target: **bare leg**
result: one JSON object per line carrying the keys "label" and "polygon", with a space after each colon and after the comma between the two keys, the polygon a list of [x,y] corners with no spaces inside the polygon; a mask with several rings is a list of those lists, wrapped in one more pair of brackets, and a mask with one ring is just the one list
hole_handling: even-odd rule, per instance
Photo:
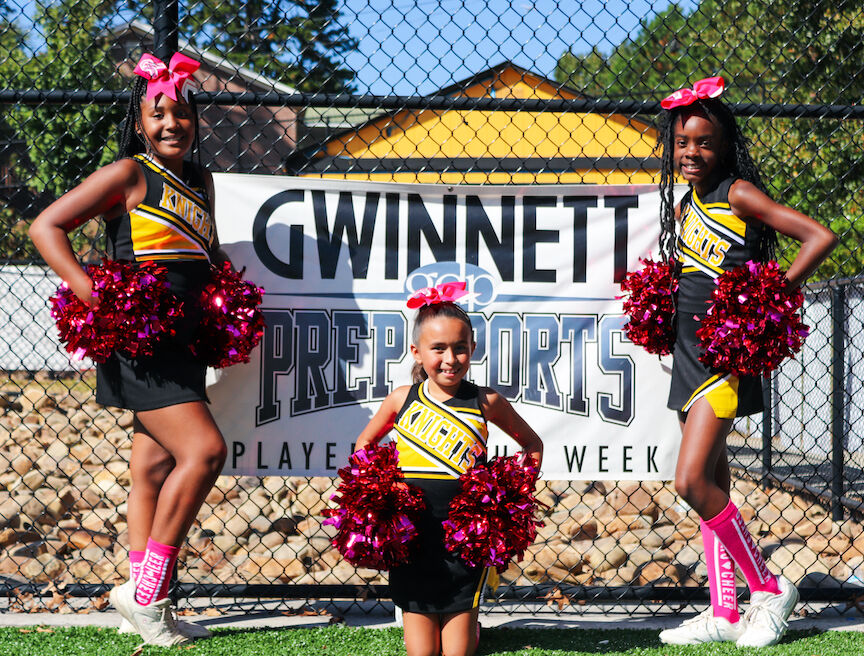
{"label": "bare leg", "polygon": [[413,613],[403,612],[404,639],[407,656],[439,656],[441,652],[441,628],[438,614]]}
{"label": "bare leg", "polygon": [[138,413],[138,420],[146,433],[173,458],[175,465],[161,487],[153,516],[151,537],[161,543],[174,546],[180,546],[197,514],[199,509],[222,469],[227,452],[224,440],[204,402],[190,402]]}
{"label": "bare leg", "polygon": [[472,610],[443,616],[441,630],[442,656],[473,656],[477,646],[477,626],[479,607]]}
{"label": "bare leg", "polygon": [[728,463],[725,456],[726,438],[732,426],[732,419],[718,419],[708,401],[704,397],[695,403],[688,413],[684,424],[682,441],[676,469],[675,486],[678,492],[700,517],[707,520],[716,516],[725,508],[729,500],[729,482]]}
{"label": "bare leg", "polygon": [[132,487],[129,493],[127,518],[130,550],[145,551],[147,540],[151,533],[158,497],[164,483],[174,466],[174,460],[170,453],[157,443],[144,429],[136,418],[134,425],[134,433],[130,467],[132,479]]}

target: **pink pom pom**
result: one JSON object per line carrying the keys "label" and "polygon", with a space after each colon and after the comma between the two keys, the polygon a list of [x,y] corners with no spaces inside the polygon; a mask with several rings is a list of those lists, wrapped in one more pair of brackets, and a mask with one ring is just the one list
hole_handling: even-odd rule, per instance
{"label": "pink pom pom", "polygon": [[639,271],[627,273],[621,284],[621,289],[629,294],[624,301],[623,310],[630,318],[624,328],[627,338],[633,343],[643,347],[647,352],[662,355],[671,354],[675,339],[675,332],[672,323],[674,312],[673,294],[677,291],[678,283],[675,274],[675,266],[673,262],[655,262],[650,259],[639,259],[645,265]]}
{"label": "pink pom pom", "polygon": [[398,453],[394,443],[383,446],[370,446],[351,455],[348,466],[339,470],[341,481],[332,499],[339,505],[339,509],[328,509],[323,512],[328,518],[324,523],[335,526],[338,532],[331,542],[348,562],[357,567],[388,570],[409,560],[411,541],[417,536],[416,523],[425,506],[422,491],[406,483],[398,464]]}
{"label": "pink pom pom", "polygon": [[499,573],[505,571],[513,557],[520,561],[528,546],[533,543],[539,526],[543,526],[543,522],[536,520],[535,515],[539,503],[533,495],[538,474],[537,463],[531,456],[521,453],[510,457],[496,458],[488,463],[478,463],[460,477],[461,490],[451,502],[447,520],[443,521],[446,548],[456,554],[470,566],[495,566]]}
{"label": "pink pom pom", "polygon": [[161,337],[174,335],[173,323],[183,315],[182,304],[170,291],[165,268],[153,262],[134,263],[105,260],[98,266],[88,266],[87,271],[93,282],[93,295],[98,302],[93,309],[75,296],[64,281],[50,299],[52,316],[55,320],[61,340],[74,359],[90,358],[96,362],[105,362],[114,351],[120,351],[133,358],[150,356]]}
{"label": "pink pom pom", "polygon": [[800,290],[787,292],[785,275],[776,262],[759,263],[751,261],[722,274],[715,280],[716,286],[712,294],[712,304],[701,321],[701,326],[697,331],[702,351],[699,359],[706,365],[737,376],[764,376],[776,369],[785,358],[792,356],[800,350],[809,331],[808,327],[802,323],[799,311],[803,304],[803,296]]}
{"label": "pink pom pom", "polygon": [[241,274],[233,270],[229,263],[224,263],[221,269],[213,266],[210,280],[201,292],[200,303],[203,311],[196,337],[189,348],[211,367],[222,368],[235,364],[249,362],[251,352],[261,340],[264,330],[264,318],[260,308],[264,290],[250,282],[243,280]]}

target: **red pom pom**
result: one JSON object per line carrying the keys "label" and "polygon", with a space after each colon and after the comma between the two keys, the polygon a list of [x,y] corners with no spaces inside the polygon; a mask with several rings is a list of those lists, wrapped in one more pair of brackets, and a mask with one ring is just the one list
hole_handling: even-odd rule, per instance
{"label": "red pom pom", "polygon": [[650,259],[639,259],[645,266],[637,272],[628,272],[621,284],[621,289],[630,294],[624,301],[623,306],[624,312],[629,315],[629,321],[624,327],[627,338],[650,353],[665,355],[671,353],[675,340],[675,332],[672,323],[674,312],[673,294],[677,291],[678,283],[675,277],[675,266],[673,262],[655,262]]}
{"label": "red pom pom", "polygon": [[251,352],[261,340],[264,330],[264,318],[260,308],[264,290],[247,281],[226,262],[221,269],[213,267],[210,281],[201,292],[200,303],[203,311],[196,338],[189,348],[211,367],[222,368],[235,364],[249,362]]}
{"label": "red pom pom", "polygon": [[513,557],[520,561],[526,548],[532,544],[536,536],[538,527],[544,524],[534,518],[539,503],[533,495],[538,474],[537,462],[530,456],[523,453],[504,458],[496,458],[488,463],[478,463],[460,477],[461,491],[451,502],[447,520],[443,522],[445,533],[445,546],[471,566],[495,566],[499,573],[505,571]]}
{"label": "red pom pom", "polygon": [[64,281],[50,299],[51,313],[56,322],[61,340],[74,359],[90,358],[96,362],[103,362],[115,351],[121,351],[131,357],[152,356],[154,347],[161,337],[174,334],[173,324],[182,314],[182,303],[170,291],[165,268],[153,262],[133,263],[105,260],[98,266],[87,266],[87,272],[93,282],[93,295],[98,301],[93,309],[76,297]]}
{"label": "red pom pom", "polygon": [[383,446],[370,446],[351,455],[348,466],[339,470],[341,481],[333,498],[340,507],[323,511],[329,517],[324,523],[334,525],[338,531],[332,542],[345,559],[354,566],[385,570],[406,562],[410,553],[410,543],[417,535],[415,524],[425,506],[422,491],[406,483],[398,464],[398,453],[394,443]]}
{"label": "red pom pom", "polygon": [[712,305],[701,320],[701,326],[697,331],[703,352],[699,359],[708,366],[739,376],[755,376],[766,375],[778,367],[782,361],[800,350],[810,329],[801,320],[799,311],[804,301],[800,289],[790,293],[786,291],[786,278],[776,262],[760,263],[751,261],[720,275],[715,281],[716,287],[712,293]]}

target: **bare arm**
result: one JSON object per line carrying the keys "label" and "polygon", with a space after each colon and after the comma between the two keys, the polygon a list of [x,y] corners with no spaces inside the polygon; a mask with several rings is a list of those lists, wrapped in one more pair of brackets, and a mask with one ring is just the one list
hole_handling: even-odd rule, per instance
{"label": "bare arm", "polygon": [[786,206],[777,203],[749,182],[739,180],[732,185],[729,194],[730,206],[734,214],[740,217],[751,217],[764,223],[779,232],[800,242],[802,246],[786,273],[791,288],[796,288],[804,282],[830,253],[837,244],[838,238],[831,230],[806,215]]}
{"label": "bare arm", "polygon": [[138,166],[130,160],[121,160],[100,169],[46,208],[33,222],[29,229],[29,235],[45,261],[83,302],[92,304],[92,282],[77,260],[67,233],[93,217],[100,215],[116,216],[126,209],[130,202],[137,204],[145,193],[143,177]]}
{"label": "bare arm", "polygon": [[370,445],[377,444],[393,427],[395,419],[407,396],[410,386],[402,386],[395,390],[385,398],[378,410],[356,440],[355,450],[360,450]]}
{"label": "bare arm", "polygon": [[484,388],[483,412],[487,419],[500,428],[518,443],[524,451],[533,457],[537,462],[539,467],[542,463],[543,445],[540,438],[505,398],[490,388]]}

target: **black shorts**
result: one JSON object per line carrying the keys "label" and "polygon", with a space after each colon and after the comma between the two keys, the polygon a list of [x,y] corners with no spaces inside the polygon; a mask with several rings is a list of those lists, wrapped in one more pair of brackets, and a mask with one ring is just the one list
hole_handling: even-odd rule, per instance
{"label": "black shorts", "polygon": [[442,522],[447,519],[450,501],[459,492],[460,484],[458,480],[437,480],[412,478],[406,481],[424,490],[426,509],[417,525],[418,533],[409,562],[390,571],[389,576],[390,590],[394,603],[406,612],[436,614],[447,614],[468,611],[479,606],[482,588],[486,580],[488,567],[469,567],[463,560],[446,549]]}
{"label": "black shorts", "polygon": [[194,339],[201,316],[198,298],[202,287],[209,281],[209,264],[205,262],[181,262],[177,263],[162,263],[168,270],[168,278],[172,291],[184,300],[183,315],[173,326],[176,332],[172,338],[160,341],[154,350],[154,355],[134,359],[115,352],[106,362],[97,364],[96,401],[101,404],[139,411],[145,411],[193,401],[207,401],[205,379],[206,365],[189,351],[188,344]]}
{"label": "black shorts", "polygon": [[679,311],[677,315],[677,332],[673,355],[672,377],[668,405],[670,409],[687,412],[699,398],[705,397],[708,401],[717,417],[724,419],[745,416],[763,411],[762,382],[761,377],[739,377],[707,367],[699,359],[700,349],[696,331],[699,327],[699,322],[695,318],[696,314]]}

